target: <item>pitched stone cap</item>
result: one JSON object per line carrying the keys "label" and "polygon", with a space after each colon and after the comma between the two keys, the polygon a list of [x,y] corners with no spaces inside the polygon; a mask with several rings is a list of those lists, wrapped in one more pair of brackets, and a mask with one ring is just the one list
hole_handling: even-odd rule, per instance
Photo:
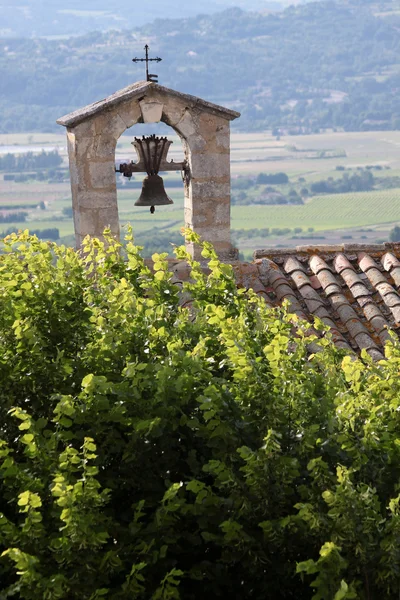
{"label": "pitched stone cap", "polygon": [[152,82],[143,81],[139,81],[115,93],[104,99],[79,109],[62,117],[57,120],[57,124],[70,128],[75,126],[94,116],[122,103],[144,95],[149,97],[154,92],[158,92],[165,95],[175,97],[183,101],[197,106],[203,111],[220,115],[228,120],[233,120],[240,117],[240,113],[236,111],[217,105],[194,96],[173,90]]}

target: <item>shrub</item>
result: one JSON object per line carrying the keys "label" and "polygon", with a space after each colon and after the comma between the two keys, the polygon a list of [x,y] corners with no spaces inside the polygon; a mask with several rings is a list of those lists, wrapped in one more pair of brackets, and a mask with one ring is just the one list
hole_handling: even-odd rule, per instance
{"label": "shrub", "polygon": [[63,208],[62,211],[63,216],[67,217],[68,218],[72,218],[73,216],[73,208],[69,206]]}
{"label": "shrub", "polygon": [[289,178],[287,174],[282,172],[277,173],[270,173],[272,174],[261,173],[257,176],[256,181],[257,184],[285,184],[289,182]]}
{"label": "shrub", "polygon": [[6,214],[0,214],[0,223],[24,222],[25,222],[27,214],[29,214],[25,211],[19,211],[17,212],[10,212]]}
{"label": "shrub", "polygon": [[[299,319],[284,309],[272,309],[252,291],[237,290],[231,266],[219,263],[209,243],[201,246],[210,271],[207,276],[195,261],[189,260],[192,280],[181,288],[173,283],[164,255],[154,255],[154,272],[147,268],[128,234],[125,257],[106,231],[107,247],[100,241],[85,239],[83,253],[42,241],[25,233],[8,237],[0,263],[0,374],[2,385],[0,412],[0,547],[0,598],[58,600],[244,598],[348,599],[391,598],[399,596],[400,512],[399,479],[400,349],[395,342],[387,347],[387,361],[375,365],[365,352],[359,361],[332,346],[327,332],[319,341]],[[180,308],[180,296],[192,299],[192,307]],[[177,257],[187,259],[185,251],[179,247]]]}
{"label": "shrub", "polygon": [[395,225],[391,231],[390,230],[389,238],[391,242],[399,242],[400,240],[400,228],[397,224],[396,227]]}
{"label": "shrub", "polygon": [[53,240],[58,240],[60,237],[59,229],[57,228],[46,228],[44,229],[32,229],[31,232],[34,235],[38,236],[39,238]]}

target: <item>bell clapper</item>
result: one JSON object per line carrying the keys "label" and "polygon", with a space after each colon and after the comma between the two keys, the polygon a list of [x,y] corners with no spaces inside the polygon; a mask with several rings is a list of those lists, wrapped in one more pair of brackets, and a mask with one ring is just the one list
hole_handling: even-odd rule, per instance
{"label": "bell clapper", "polygon": [[150,213],[153,214],[154,214],[155,210],[155,206],[151,206],[150,209]]}

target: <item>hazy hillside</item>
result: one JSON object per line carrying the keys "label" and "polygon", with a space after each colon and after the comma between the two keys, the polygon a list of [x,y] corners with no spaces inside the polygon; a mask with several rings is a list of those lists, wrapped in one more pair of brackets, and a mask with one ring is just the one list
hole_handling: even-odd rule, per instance
{"label": "hazy hillside", "polygon": [[86,33],[95,30],[108,30],[113,28],[124,29],[140,26],[157,18],[183,18],[202,13],[211,14],[228,7],[237,6],[247,10],[279,10],[290,4],[300,4],[310,0],[199,0],[194,3],[177,0],[146,0],[134,2],[122,3],[116,0],[67,0],[16,0],[14,4],[11,0],[0,0],[0,37],[12,37],[61,36]]}
{"label": "hazy hillside", "polygon": [[282,127],[307,131],[328,127],[342,127],[349,130],[400,128],[400,16],[397,3],[346,0],[335,2],[318,2],[290,8],[281,13],[267,14],[254,13],[233,9],[214,15],[175,20],[159,19],[136,30],[90,34],[65,40],[0,40],[0,112],[0,131],[54,130],[57,117],[73,109],[101,98],[143,77],[143,68],[132,63],[130,58],[141,53],[146,42],[151,45],[151,51],[164,57],[157,69],[162,84],[237,108],[243,112],[237,125],[244,129],[277,128]]}

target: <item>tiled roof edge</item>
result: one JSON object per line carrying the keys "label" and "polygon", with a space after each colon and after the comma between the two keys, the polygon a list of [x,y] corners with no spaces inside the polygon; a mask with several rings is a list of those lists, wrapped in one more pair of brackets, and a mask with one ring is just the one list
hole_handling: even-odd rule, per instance
{"label": "tiled roof edge", "polygon": [[313,254],[319,255],[339,253],[357,253],[380,254],[392,250],[400,252],[400,243],[394,243],[389,242],[381,244],[354,244],[322,245],[305,245],[293,247],[257,249],[253,254],[254,261],[264,258],[272,258],[276,257],[302,255],[309,256]]}

